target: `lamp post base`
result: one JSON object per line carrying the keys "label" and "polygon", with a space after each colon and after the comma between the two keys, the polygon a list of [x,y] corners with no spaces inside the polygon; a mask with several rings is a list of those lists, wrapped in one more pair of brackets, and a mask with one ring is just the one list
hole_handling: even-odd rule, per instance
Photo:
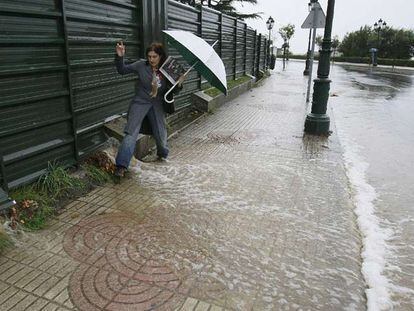
{"label": "lamp post base", "polygon": [[304,129],[307,134],[320,135],[329,135],[330,131],[329,132],[330,124],[330,119],[328,115],[324,114],[317,114],[309,113],[306,118],[305,123],[305,129]]}

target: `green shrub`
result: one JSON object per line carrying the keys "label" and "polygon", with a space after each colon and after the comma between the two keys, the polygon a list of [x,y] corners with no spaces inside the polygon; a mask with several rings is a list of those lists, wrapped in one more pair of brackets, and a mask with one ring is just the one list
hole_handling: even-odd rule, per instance
{"label": "green shrub", "polygon": [[49,163],[47,173],[38,180],[37,185],[38,191],[49,194],[53,199],[58,199],[58,198],[66,196],[72,192],[83,191],[86,187],[85,182],[78,178],[71,176],[65,168],[56,164]]}
{"label": "green shrub", "polygon": [[81,195],[96,184],[100,185],[113,180],[112,175],[114,169],[114,165],[106,155],[98,152],[86,160],[82,166],[85,172],[86,178],[82,178],[71,175],[67,169],[57,164],[53,164],[49,163],[47,173],[36,182],[30,185],[23,186],[15,189],[10,192],[10,196],[17,202],[16,206],[10,210],[10,217],[13,224],[19,223],[28,229],[35,230],[43,228],[46,224],[47,219],[55,212],[55,207],[67,200]]}
{"label": "green shrub", "polygon": [[42,228],[45,226],[47,218],[52,215],[54,211],[53,207],[55,200],[45,192],[38,189],[36,184],[30,185],[15,189],[10,194],[17,202],[16,210],[17,214],[11,218],[16,217],[15,221],[16,221],[25,227],[31,230],[37,230]]}
{"label": "green shrub", "polygon": [[[397,66],[406,67],[414,67],[414,60],[399,59],[395,59],[379,58],[377,61],[379,65]],[[335,62],[342,62],[355,63],[370,64],[371,62],[371,58],[367,56],[365,57],[349,57],[337,56],[333,58],[334,63]],[[306,59],[306,55],[290,55],[291,60],[292,59]],[[315,55],[314,59],[319,61],[319,55]]]}

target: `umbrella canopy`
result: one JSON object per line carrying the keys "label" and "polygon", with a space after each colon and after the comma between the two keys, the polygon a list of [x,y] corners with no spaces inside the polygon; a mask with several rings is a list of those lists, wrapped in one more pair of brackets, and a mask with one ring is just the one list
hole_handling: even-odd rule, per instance
{"label": "umbrella canopy", "polygon": [[211,45],[209,45],[206,41],[190,32],[179,30],[162,31],[166,34],[167,41],[175,48],[176,48],[186,61],[191,65],[212,85],[227,95],[227,83],[225,67],[221,59],[217,54]]}

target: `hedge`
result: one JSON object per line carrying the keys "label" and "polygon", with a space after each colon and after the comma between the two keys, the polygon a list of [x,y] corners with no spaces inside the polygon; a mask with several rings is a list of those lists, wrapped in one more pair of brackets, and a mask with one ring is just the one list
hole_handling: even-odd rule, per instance
{"label": "hedge", "polygon": [[[379,58],[377,62],[378,62],[379,65],[400,66],[405,67],[414,67],[414,60],[398,59],[389,59]],[[338,62],[359,63],[370,64],[371,60],[370,57],[345,57],[339,56],[341,57],[335,57],[333,58],[334,62]],[[290,58],[295,59],[306,59],[306,55],[289,55]],[[319,60],[319,55],[315,55],[315,60]]]}

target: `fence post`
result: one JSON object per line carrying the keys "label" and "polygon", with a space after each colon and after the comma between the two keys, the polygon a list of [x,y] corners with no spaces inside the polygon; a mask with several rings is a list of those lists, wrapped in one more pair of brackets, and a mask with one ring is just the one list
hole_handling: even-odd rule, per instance
{"label": "fence post", "polygon": [[[4,162],[3,155],[4,154],[0,153],[0,170],[2,178],[2,184],[5,191],[8,192],[8,184],[6,174]],[[0,191],[1,189],[1,183],[0,185]]]}
{"label": "fence post", "polygon": [[244,47],[245,51],[244,49],[244,75],[245,75],[248,73],[246,72],[247,68],[247,24],[245,24],[244,31],[245,38],[244,39],[245,42]]}
{"label": "fence post", "polygon": [[253,47],[253,51],[252,56],[253,54],[253,60],[252,73],[250,74],[255,75],[256,75],[256,65],[257,47],[257,30],[254,31]]}
{"label": "fence post", "polygon": [[[201,38],[203,38],[203,7],[201,4],[200,8],[199,17],[199,33]],[[198,73],[199,79],[198,87],[200,91],[202,87],[202,77],[200,73]]]}
{"label": "fence post", "polygon": [[220,54],[220,58],[223,58],[223,13],[220,13],[220,48],[219,52]]}
{"label": "fence post", "polygon": [[238,24],[238,20],[236,17],[235,22],[235,26],[234,43],[234,70],[233,79],[236,80],[237,76],[237,38]]}
{"label": "fence post", "polygon": [[256,77],[258,77],[259,76],[260,68],[261,50],[262,38],[262,35],[260,34],[258,35],[257,54],[257,60]]}
{"label": "fence post", "polygon": [[73,145],[74,153],[75,158],[76,162],[79,162],[79,151],[77,131],[77,121],[74,103],[73,89],[72,80],[71,66],[70,62],[69,49],[68,33],[67,26],[67,22],[65,6],[65,0],[60,1],[61,8],[63,33],[64,37],[64,51],[65,55],[67,79],[68,83],[69,99],[69,103],[72,122],[72,130],[74,141]]}

